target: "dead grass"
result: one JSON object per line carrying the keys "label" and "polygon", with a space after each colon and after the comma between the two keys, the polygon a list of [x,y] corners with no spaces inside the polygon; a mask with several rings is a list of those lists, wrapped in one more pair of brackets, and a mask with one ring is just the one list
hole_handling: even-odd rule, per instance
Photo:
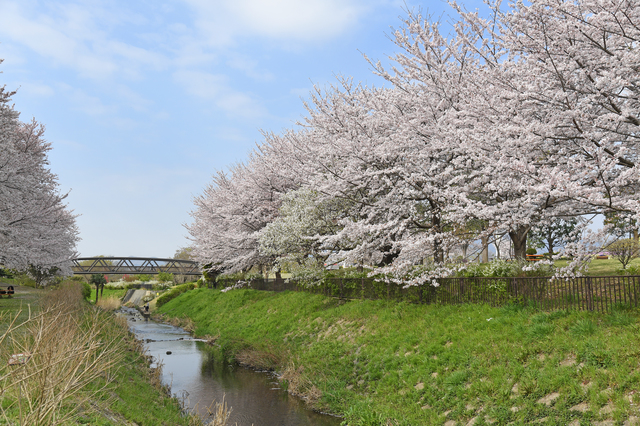
{"label": "dead grass", "polygon": [[287,391],[291,394],[305,400],[312,405],[318,401],[322,396],[322,392],[308,379],[304,373],[304,367],[301,365],[297,366],[292,362],[287,365],[287,366],[280,377],[280,380],[286,383]]}
{"label": "dead grass", "polygon": [[235,356],[235,360],[241,365],[260,370],[273,370],[281,364],[282,358],[281,354],[274,349],[276,348],[267,348],[259,349],[248,347],[240,350]]}
{"label": "dead grass", "polygon": [[211,335],[205,335],[204,338],[209,346],[211,346],[215,345],[217,341],[220,337],[220,335],[219,333],[213,336]]}
{"label": "dead grass", "polygon": [[173,317],[155,316],[151,316],[155,321],[167,323],[176,327],[182,328],[189,333],[193,333],[196,327],[195,322],[190,318],[186,316],[180,317]]}
{"label": "dead grass", "polygon": [[232,408],[227,406],[224,394],[221,402],[212,401],[211,405],[207,408],[208,416],[211,420],[208,424],[210,426],[226,426],[232,411]]}
{"label": "dead grass", "polygon": [[105,298],[99,299],[97,306],[102,309],[106,311],[114,311],[120,308],[121,307],[121,303],[120,299],[112,297],[108,298]]}
{"label": "dead grass", "polygon": [[56,425],[65,424],[78,415],[79,410],[88,406],[87,402],[103,392],[112,377],[112,369],[122,356],[118,350],[118,340],[104,341],[99,337],[105,320],[98,311],[91,312],[83,309],[79,285],[69,285],[49,293],[39,314],[28,313],[26,320],[19,324],[14,321],[0,338],[0,359],[7,359],[13,354],[28,354],[24,361],[12,366],[0,366],[0,399],[4,400],[0,410],[0,418],[9,423],[17,417],[21,425]]}
{"label": "dead grass", "polygon": [[163,368],[164,364],[158,360],[155,368],[150,368],[149,380],[152,386],[157,389],[168,395],[171,395],[171,386],[162,383],[162,378]]}

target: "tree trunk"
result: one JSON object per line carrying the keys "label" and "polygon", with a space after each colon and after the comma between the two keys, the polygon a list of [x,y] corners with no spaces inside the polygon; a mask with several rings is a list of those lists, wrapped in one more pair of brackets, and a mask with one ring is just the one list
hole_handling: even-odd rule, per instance
{"label": "tree trunk", "polygon": [[490,237],[486,236],[485,237],[481,237],[482,249],[481,258],[481,262],[484,263],[488,263],[489,261],[489,257],[488,244],[489,238]]}
{"label": "tree trunk", "polygon": [[553,255],[554,243],[555,241],[552,239],[550,237],[547,241],[547,246],[548,252],[550,256]]}
{"label": "tree trunk", "polygon": [[275,272],[275,276],[276,284],[279,284],[283,282],[283,281],[280,270],[279,269]]}
{"label": "tree trunk", "polygon": [[530,226],[521,226],[515,230],[508,233],[513,244],[514,254],[515,259],[526,259],[526,249],[527,235],[530,229]]}
{"label": "tree trunk", "polygon": [[[444,253],[442,245],[442,241],[439,239],[435,239],[433,244],[434,262],[437,263],[444,263]],[[432,216],[431,222],[432,228],[435,232],[439,232],[440,228],[441,222],[439,214],[435,213]]]}
{"label": "tree trunk", "polygon": [[97,306],[98,302],[99,296],[99,291],[100,287],[97,283],[96,286],[96,299],[95,303]]}

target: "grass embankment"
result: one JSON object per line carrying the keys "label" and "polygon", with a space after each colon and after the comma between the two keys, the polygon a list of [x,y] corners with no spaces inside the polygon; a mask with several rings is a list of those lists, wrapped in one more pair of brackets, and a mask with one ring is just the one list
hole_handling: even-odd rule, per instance
{"label": "grass embankment", "polygon": [[527,424],[537,421],[551,425],[597,424],[601,420],[616,424],[637,420],[640,382],[639,311],[619,310],[610,315],[559,311],[546,313],[514,306],[497,308],[482,305],[438,306],[413,305],[382,301],[349,301],[341,305],[337,300],[307,293],[279,293],[239,290],[222,293],[215,290],[197,289],[183,294],[160,308],[159,312],[191,322],[197,335],[216,338],[223,356],[261,367],[271,367],[281,372],[289,390],[308,398],[315,408],[343,415],[348,425],[399,425],[474,424]]}
{"label": "grass embankment", "polygon": [[[65,424],[118,425],[182,425],[199,424],[198,420],[184,416],[177,400],[169,397],[161,385],[159,371],[149,368],[140,343],[130,334],[125,320],[103,310],[88,305],[83,299],[78,285],[52,291],[17,288],[14,298],[0,300],[1,321],[3,328],[0,333],[0,424],[43,425]],[[24,364],[8,365],[11,354],[30,353],[30,359]],[[27,304],[31,304],[31,315],[28,315]],[[12,317],[19,319],[10,327]]]}

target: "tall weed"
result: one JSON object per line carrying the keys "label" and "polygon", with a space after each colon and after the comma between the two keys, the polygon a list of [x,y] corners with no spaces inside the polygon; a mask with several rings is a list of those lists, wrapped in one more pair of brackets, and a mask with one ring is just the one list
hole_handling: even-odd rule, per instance
{"label": "tall weed", "polygon": [[[14,359],[14,364],[0,367],[0,396],[4,401],[0,409],[0,418],[10,424],[17,418],[20,425],[58,425],[67,423],[77,416],[81,408],[87,408],[87,402],[97,395],[103,393],[112,376],[112,369],[122,356],[118,348],[118,340],[105,341],[99,336],[105,320],[100,312],[83,310],[80,285],[66,285],[50,293],[39,314],[30,314],[22,324],[12,324],[0,338],[0,353],[3,359]],[[21,358],[11,356],[16,354],[24,354]]]}

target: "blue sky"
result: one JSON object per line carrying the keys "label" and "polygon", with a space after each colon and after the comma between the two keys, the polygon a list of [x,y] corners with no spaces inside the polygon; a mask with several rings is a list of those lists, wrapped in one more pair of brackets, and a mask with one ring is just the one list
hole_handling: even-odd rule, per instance
{"label": "blue sky", "polygon": [[[334,83],[336,75],[350,76],[369,85],[385,84],[372,74],[361,53],[383,61],[398,50],[387,37],[400,24],[405,8],[419,8],[446,21],[449,8],[443,1],[347,0],[111,0],[0,0],[0,84],[18,92],[12,99],[24,122],[34,117],[46,126],[46,139],[54,145],[50,154],[51,168],[58,175],[62,191],[69,191],[68,204],[76,213],[82,240],[77,248],[83,257],[97,255],[171,257],[178,248],[189,244],[183,224],[189,223],[193,197],[201,193],[215,171],[242,160],[261,138],[260,130],[277,132],[290,127],[304,114],[303,100],[315,84],[323,87]],[[481,0],[461,1],[470,10],[483,6]]]}

